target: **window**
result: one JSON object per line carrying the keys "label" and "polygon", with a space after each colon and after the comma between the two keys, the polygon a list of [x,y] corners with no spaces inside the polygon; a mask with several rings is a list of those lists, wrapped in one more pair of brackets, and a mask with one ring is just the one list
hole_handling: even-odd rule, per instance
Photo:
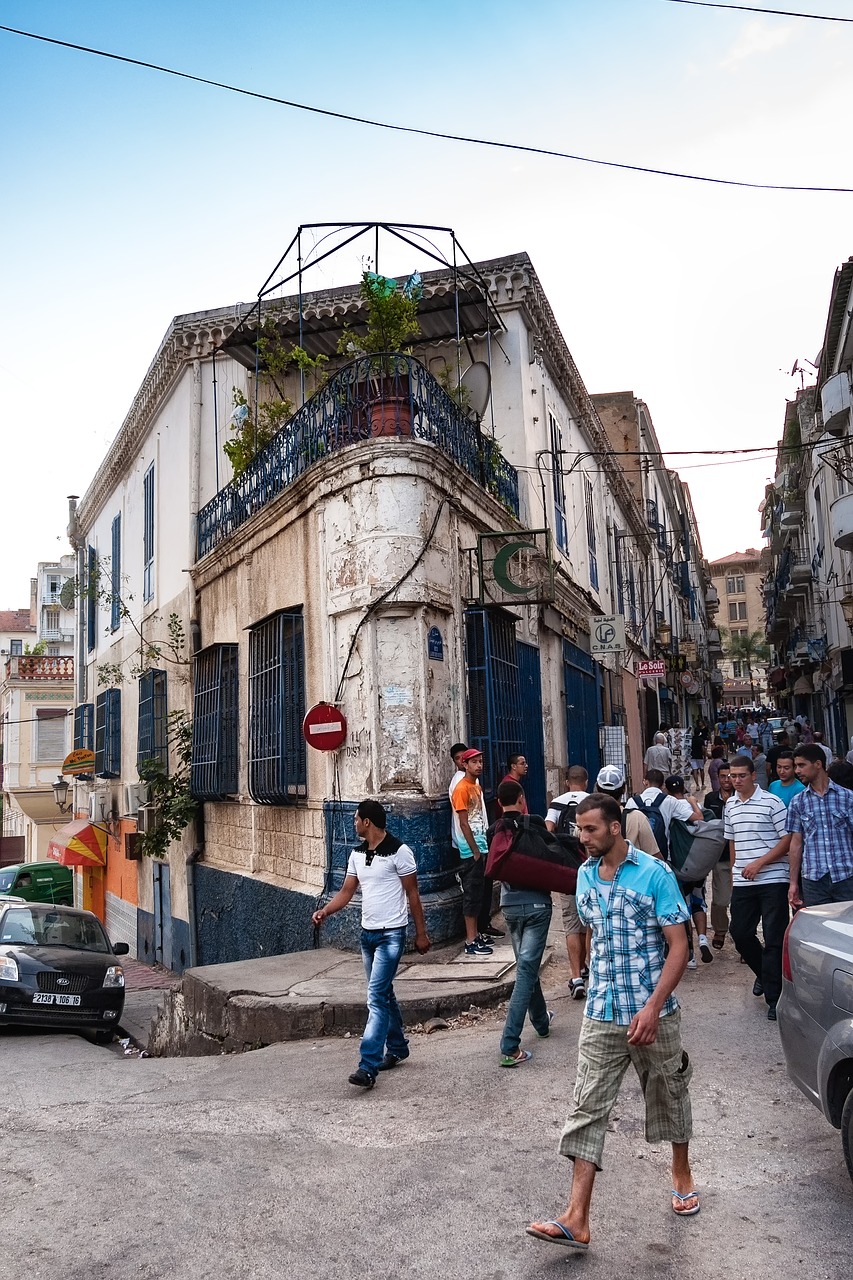
{"label": "window", "polygon": [[19,639],[14,639],[10,641],[10,656],[23,656],[23,641]]}
{"label": "window", "polygon": [[726,577],[726,590],[727,594],[743,594],[745,590],[745,580],[743,574],[730,575]]}
{"label": "window", "polygon": [[747,620],[747,607],[745,601],[729,603],[728,610],[729,621]]}
{"label": "window", "polygon": [[747,635],[746,629],[731,629],[730,633],[731,639],[736,639]]}
{"label": "window", "polygon": [[95,775],[102,777],[121,777],[121,693],[119,689],[107,689],[97,697],[95,708]]}
{"label": "window", "polygon": [[77,705],[74,712],[74,749],[94,750],[94,703]]}
{"label": "window", "polygon": [[568,542],[566,516],[565,481],[563,470],[563,441],[561,427],[550,410],[548,415],[551,450],[552,454],[551,460],[555,519],[555,538],[558,548],[564,552],[568,552]]}
{"label": "window", "polygon": [[744,666],[745,664],[740,661],[736,661],[732,662],[733,676],[736,679],[740,679],[745,678]]}
{"label": "window", "polygon": [[99,573],[98,558],[96,550],[90,545],[87,552],[86,616],[87,622],[87,648],[90,653],[96,648],[97,640],[97,624]]}
{"label": "window", "polygon": [[154,463],[148,467],[144,477],[143,500],[143,599],[146,603],[154,597],[154,521],[155,481]]}
{"label": "window", "polygon": [[194,674],[193,746],[191,772],[191,787],[193,795],[199,800],[221,800],[238,792],[238,645],[214,645],[196,656]]}
{"label": "window", "polygon": [[166,673],[160,670],[149,670],[139,678],[138,736],[137,741],[137,766],[145,761],[155,760],[168,769],[168,759]]}
{"label": "window", "polygon": [[306,708],[303,616],[301,610],[278,613],[251,629],[249,652],[249,734],[248,785],[251,796],[260,803],[289,804],[306,795],[307,787],[306,745],[301,730]]}
{"label": "window", "polygon": [[593,486],[591,480],[585,475],[583,479],[584,487],[589,563],[589,569],[590,583],[594,590],[598,590],[599,585],[596,550],[595,516],[593,498]]}
{"label": "window", "polygon": [[42,634],[40,638],[44,640],[57,639],[60,633],[60,612],[59,608],[51,606],[43,609],[42,618]]}
{"label": "window", "polygon": [[483,786],[489,790],[494,788],[504,773],[508,756],[524,749],[524,726],[520,693],[515,619],[501,610],[467,609],[465,615],[465,624],[468,712],[468,742],[484,753]]}
{"label": "window", "polygon": [[110,588],[111,600],[111,630],[115,631],[119,628],[121,621],[121,515],[120,513],[113,518],[111,537],[111,584]]}
{"label": "window", "polygon": [[37,739],[36,744],[36,757],[38,762],[62,762],[66,754],[66,725],[67,713],[64,709],[52,708],[37,708],[36,715]]}

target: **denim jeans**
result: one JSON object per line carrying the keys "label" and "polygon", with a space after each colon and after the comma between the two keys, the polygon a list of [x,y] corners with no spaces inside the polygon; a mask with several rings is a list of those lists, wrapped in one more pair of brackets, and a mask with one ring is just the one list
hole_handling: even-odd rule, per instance
{"label": "denim jeans", "polygon": [[853,901],[853,877],[849,877],[842,880],[833,882],[829,873],[817,880],[802,879],[802,894],[804,905],[808,907],[822,905],[835,902]]}
{"label": "denim jeans", "polygon": [[547,906],[532,905],[504,905],[503,912],[516,958],[516,978],[508,1009],[500,1047],[501,1054],[506,1056],[516,1054],[519,1048],[525,1016],[529,1015],[531,1023],[540,1035],[547,1035],[549,1024],[548,1013],[539,978],[540,967],[547,940],[552,912],[550,901]]}
{"label": "denim jeans", "polygon": [[[749,886],[736,886],[732,891],[730,931],[737,950],[763,984],[766,1003],[775,1005],[782,991],[782,948],[785,932],[790,919],[787,883],[756,883]],[[760,920],[762,927],[764,946],[757,939],[756,932]]]}
{"label": "denim jeans", "polygon": [[405,1038],[401,1014],[392,985],[406,942],[406,926],[397,928],[376,930],[361,930],[361,952],[368,983],[367,997],[368,1017],[360,1048],[360,1068],[374,1077],[386,1051],[399,1058],[408,1057],[408,1042]]}

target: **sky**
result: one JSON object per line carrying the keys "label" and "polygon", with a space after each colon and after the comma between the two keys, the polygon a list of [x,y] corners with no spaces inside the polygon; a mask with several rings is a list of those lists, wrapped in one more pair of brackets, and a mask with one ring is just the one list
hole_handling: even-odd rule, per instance
{"label": "sky", "polygon": [[[785,402],[801,386],[791,367],[818,359],[835,270],[853,253],[853,195],[759,190],[720,186],[392,132],[322,117],[0,31],[0,283],[0,401],[3,405],[0,522],[0,609],[26,606],[36,563],[66,551],[67,495],[85,493],[174,315],[252,299],[300,223],[374,220],[451,225],[472,260],[528,251],[589,391],[631,390],[648,404],[662,447],[691,490],[708,559],[760,544],[758,509],[783,423]],[[650,167],[767,184],[853,186],[847,132],[853,25],[706,8],[657,0],[435,0],[431,3],[262,0],[149,0],[133,6],[106,0],[0,0],[0,23],[334,111]],[[769,452],[720,462],[684,451],[752,447]],[[810,12],[853,18],[853,0],[814,0]],[[357,260],[330,265],[324,282],[339,286],[358,278]]]}

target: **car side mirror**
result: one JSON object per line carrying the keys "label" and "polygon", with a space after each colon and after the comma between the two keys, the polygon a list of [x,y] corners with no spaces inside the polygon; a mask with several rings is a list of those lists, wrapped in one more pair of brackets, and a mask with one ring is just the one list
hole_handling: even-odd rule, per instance
{"label": "car side mirror", "polygon": [[119,942],[112,945],[112,949],[114,954],[118,956],[129,955],[129,944],[123,942]]}

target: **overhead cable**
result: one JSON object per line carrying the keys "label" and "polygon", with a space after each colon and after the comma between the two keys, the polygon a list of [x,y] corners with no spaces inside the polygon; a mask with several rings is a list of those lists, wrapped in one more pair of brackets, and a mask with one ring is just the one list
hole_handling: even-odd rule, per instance
{"label": "overhead cable", "polygon": [[759,190],[843,194],[853,194],[853,188],[817,185],[805,185],[782,183],[764,183],[703,175],[603,159],[523,144],[449,133],[436,130],[382,121],[277,97],[127,56],[46,36],[0,24],[0,31],[172,76],[263,101],[322,116],[400,133],[573,161],[608,168],[716,185]]}
{"label": "overhead cable", "polygon": [[666,0],[666,2],[676,3],[708,8],[757,13],[766,15],[792,17],[813,20],[843,23],[853,23],[853,18],[847,17],[840,17],[774,9],[755,6],[728,4],[712,2],[712,0]]}

